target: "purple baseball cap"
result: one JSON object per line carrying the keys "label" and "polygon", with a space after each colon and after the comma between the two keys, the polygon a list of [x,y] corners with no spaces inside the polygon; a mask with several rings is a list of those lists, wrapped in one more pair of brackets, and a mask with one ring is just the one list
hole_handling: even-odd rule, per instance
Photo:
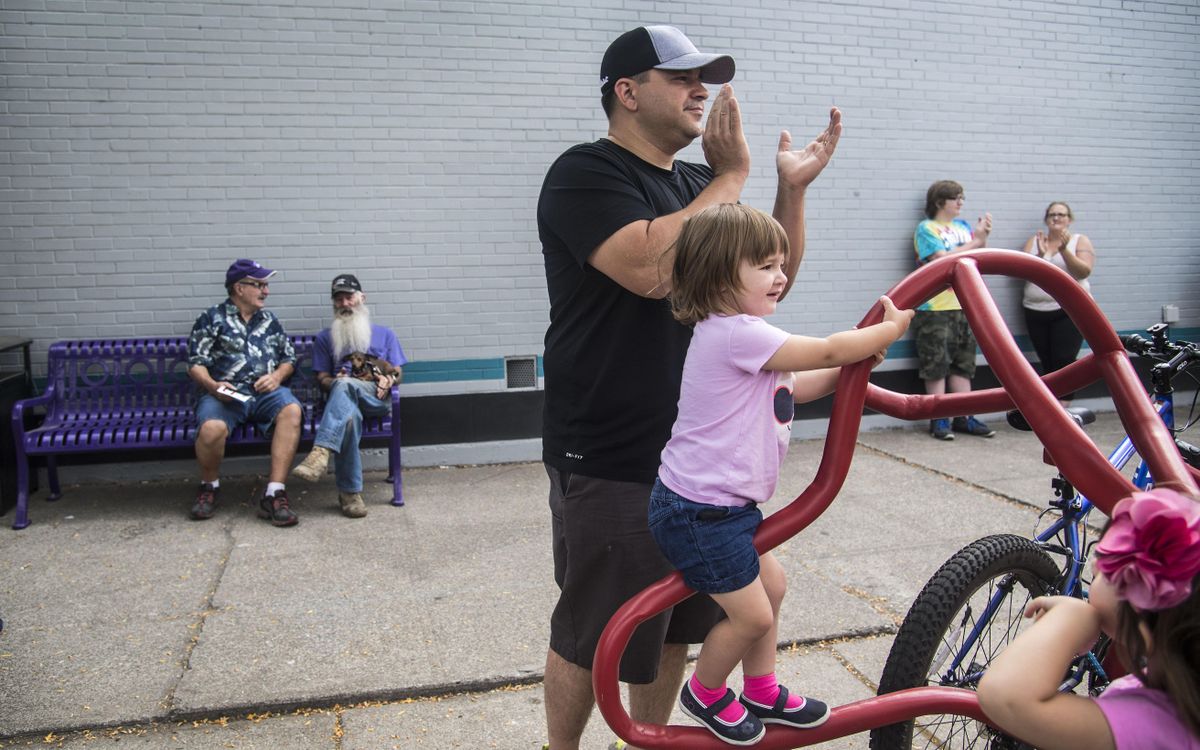
{"label": "purple baseball cap", "polygon": [[259,263],[249,259],[237,259],[226,271],[226,287],[246,277],[258,280],[265,280],[275,275],[276,271],[264,267]]}

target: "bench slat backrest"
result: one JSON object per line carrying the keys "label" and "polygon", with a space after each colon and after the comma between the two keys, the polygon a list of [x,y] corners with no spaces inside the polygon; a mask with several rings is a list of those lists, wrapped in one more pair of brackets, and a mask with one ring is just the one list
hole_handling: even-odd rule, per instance
{"label": "bench slat backrest", "polygon": [[[47,391],[54,395],[46,421],[109,420],[127,418],[152,421],[157,416],[168,422],[181,413],[191,414],[199,391],[188,375],[188,350],[186,337],[64,341],[53,343],[49,350]],[[311,335],[291,336],[297,355],[296,372],[287,384],[303,404],[320,403],[320,392],[312,372],[312,348],[315,337]]]}
{"label": "bench slat backrest", "polygon": [[48,385],[55,395],[52,411],[67,419],[119,417],[187,409],[191,403],[194,386],[187,374],[187,352],[186,339],[165,339],[94,340],[58,342],[50,346]]}

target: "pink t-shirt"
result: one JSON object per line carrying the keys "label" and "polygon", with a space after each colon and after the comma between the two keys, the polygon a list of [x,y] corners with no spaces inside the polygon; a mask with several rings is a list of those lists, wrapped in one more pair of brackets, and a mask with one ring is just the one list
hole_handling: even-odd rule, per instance
{"label": "pink t-shirt", "polygon": [[1170,697],[1164,692],[1146,687],[1134,675],[1127,675],[1112,682],[1096,700],[1110,727],[1117,750],[1200,750],[1200,740],[1189,732]]}
{"label": "pink t-shirt", "polygon": [[789,334],[752,315],[719,316],[714,314],[696,324],[685,360],[678,412],[670,440],[662,452],[659,476],[666,487],[694,502],[725,506],[739,506],[768,500],[775,491],[781,463],[786,454],[794,414],[793,373],[765,371],[761,369],[786,340]]}

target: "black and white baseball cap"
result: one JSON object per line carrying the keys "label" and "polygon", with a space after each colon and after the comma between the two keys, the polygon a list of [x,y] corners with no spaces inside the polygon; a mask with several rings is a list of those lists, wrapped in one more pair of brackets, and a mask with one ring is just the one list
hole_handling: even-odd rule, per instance
{"label": "black and white baseball cap", "polygon": [[630,77],[651,69],[672,70],[701,70],[701,82],[720,85],[733,79],[735,71],[735,62],[729,54],[700,53],[693,43],[677,28],[665,25],[638,27],[623,34],[611,43],[603,56],[600,74],[600,85],[602,95],[610,92],[618,79]]}
{"label": "black and white baseball cap", "polygon": [[362,288],[359,281],[354,275],[348,274],[340,274],[332,280],[331,289],[331,296],[338,294],[340,292],[361,292]]}

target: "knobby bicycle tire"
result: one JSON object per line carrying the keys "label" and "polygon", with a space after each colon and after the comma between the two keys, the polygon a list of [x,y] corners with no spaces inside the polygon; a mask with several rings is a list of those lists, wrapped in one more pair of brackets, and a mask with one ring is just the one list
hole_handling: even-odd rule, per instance
{"label": "knobby bicycle tire", "polygon": [[[975,689],[981,671],[1024,625],[1023,609],[1029,600],[1051,591],[1061,572],[1051,557],[1031,540],[1011,534],[989,536],[966,545],[943,565],[918,594],[898,631],[881,676],[878,694],[927,685],[945,685]],[[989,727],[966,717],[947,715],[920,717],[915,721],[875,728],[871,733],[871,750],[908,750],[927,747],[1015,749],[1024,747],[1007,736],[994,733]],[[974,627],[975,619],[1000,584],[1014,586],[996,610],[974,647],[964,659],[966,666],[953,674],[930,674],[936,670],[945,670],[954,652],[961,647],[963,637]]]}

